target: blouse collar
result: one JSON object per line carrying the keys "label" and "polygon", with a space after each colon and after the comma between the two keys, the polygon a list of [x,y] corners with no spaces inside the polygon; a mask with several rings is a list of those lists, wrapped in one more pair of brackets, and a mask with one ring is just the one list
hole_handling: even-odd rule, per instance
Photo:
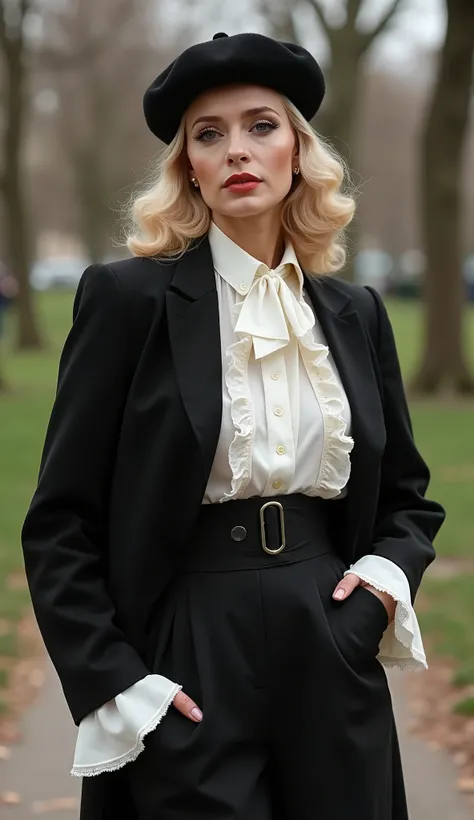
{"label": "blouse collar", "polygon": [[[215,223],[211,222],[208,236],[215,269],[218,274],[240,295],[245,296],[249,291],[258,269],[262,267],[269,271],[268,267],[249,254],[226,235]],[[297,298],[301,300],[304,282],[303,273],[291,242],[287,240],[283,256],[279,265],[271,272],[288,278],[288,284],[294,291]],[[288,277],[288,265],[292,265],[292,272],[297,275]]]}

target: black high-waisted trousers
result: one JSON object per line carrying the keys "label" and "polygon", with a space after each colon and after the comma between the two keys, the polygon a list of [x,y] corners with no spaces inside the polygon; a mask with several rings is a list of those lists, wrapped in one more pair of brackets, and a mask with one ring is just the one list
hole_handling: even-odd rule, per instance
{"label": "black high-waisted trousers", "polygon": [[[263,533],[260,509],[269,499],[256,498],[204,506],[184,564],[158,605],[150,640],[150,669],[179,683],[204,713],[202,723],[193,723],[171,705],[158,727],[145,737],[145,750],[125,770],[139,820],[407,820],[404,786],[390,696],[385,673],[375,655],[388,619],[384,605],[369,591],[359,586],[345,602],[338,603],[330,596],[346,568],[329,538],[325,512],[328,502],[295,494],[276,498],[285,509],[272,506],[265,508]],[[282,546],[281,523],[285,523],[285,549],[275,554],[266,553]]]}

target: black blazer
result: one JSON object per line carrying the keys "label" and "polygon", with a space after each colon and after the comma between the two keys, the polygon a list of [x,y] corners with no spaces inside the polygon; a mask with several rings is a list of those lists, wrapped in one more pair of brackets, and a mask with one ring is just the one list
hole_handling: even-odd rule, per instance
{"label": "black blazer", "polygon": [[[34,609],[48,651],[57,670],[76,725],[82,718],[149,673],[144,661],[147,631],[154,605],[169,582],[190,539],[201,506],[220,431],[222,404],[222,373],[217,291],[207,236],[176,263],[136,257],[110,265],[93,265],[83,274],[74,303],[73,324],[61,356],[58,385],[41,462],[39,482],[21,531],[25,563]],[[347,566],[365,554],[374,553],[392,560],[407,574],[413,600],[424,571],[434,557],[432,542],[445,516],[441,505],[424,498],[430,474],[414,443],[391,326],[380,296],[374,291],[330,277],[305,278],[305,284],[341,376],[351,407],[354,445],[347,497],[327,504],[333,514],[334,537]]]}

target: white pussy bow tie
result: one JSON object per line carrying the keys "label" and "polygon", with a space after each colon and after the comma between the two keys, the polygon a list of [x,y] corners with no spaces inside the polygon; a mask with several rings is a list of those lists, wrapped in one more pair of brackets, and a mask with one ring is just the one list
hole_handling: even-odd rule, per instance
{"label": "white pussy bow tie", "polygon": [[259,359],[284,347],[290,342],[291,332],[299,339],[314,326],[315,320],[312,311],[302,298],[298,299],[285,280],[285,275],[289,274],[298,275],[292,265],[287,265],[274,271],[262,264],[258,269],[248,294],[240,306],[240,311],[234,331],[252,336],[255,358]]}

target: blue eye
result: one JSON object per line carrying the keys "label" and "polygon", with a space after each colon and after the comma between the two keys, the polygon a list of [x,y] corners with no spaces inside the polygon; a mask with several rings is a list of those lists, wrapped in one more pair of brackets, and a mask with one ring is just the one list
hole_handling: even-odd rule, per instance
{"label": "blue eye", "polygon": [[[250,130],[262,135],[269,133],[269,131],[273,130],[279,127],[277,124],[269,120],[261,120],[253,124]],[[215,140],[219,133],[214,127],[205,127],[193,138],[197,141],[211,142]]]}
{"label": "blue eye", "polygon": [[216,130],[212,128],[205,128],[197,134],[194,138],[199,141],[214,141],[211,139],[209,139],[205,138],[209,135],[213,136],[217,134]]}
{"label": "blue eye", "polygon": [[[271,121],[267,120],[261,120],[254,124],[253,128],[256,129],[257,133],[269,133],[267,131],[277,129],[278,125]],[[262,128],[259,126],[263,126]]]}

